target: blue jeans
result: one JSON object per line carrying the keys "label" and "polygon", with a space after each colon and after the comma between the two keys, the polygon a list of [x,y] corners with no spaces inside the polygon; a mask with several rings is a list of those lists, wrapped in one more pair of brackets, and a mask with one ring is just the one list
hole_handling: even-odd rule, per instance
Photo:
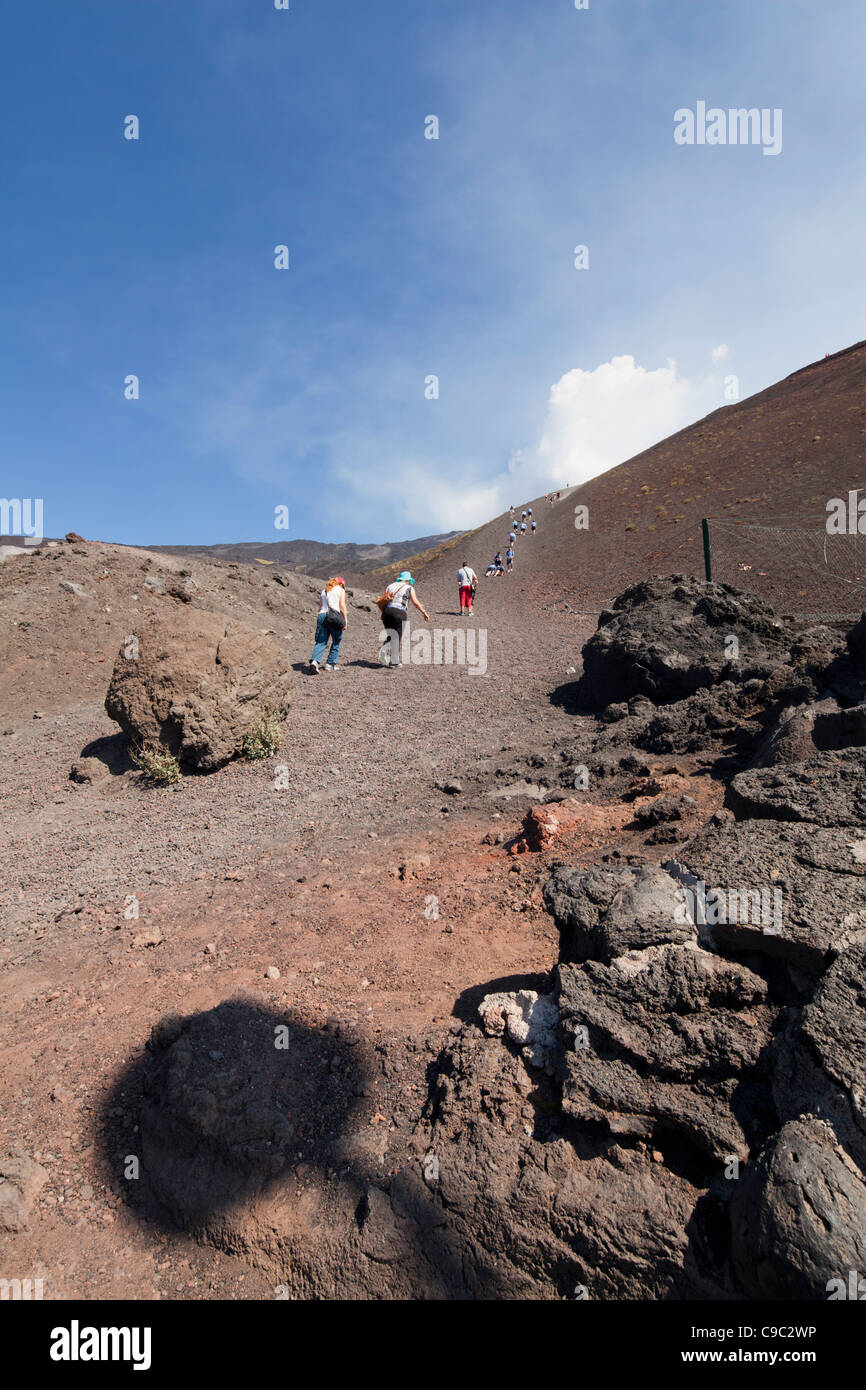
{"label": "blue jeans", "polygon": [[330,638],[331,644],[328,663],[335,667],[338,663],[339,653],[344,629],[328,626],[326,614],[318,614],[314,649],[310,660],[322,663]]}

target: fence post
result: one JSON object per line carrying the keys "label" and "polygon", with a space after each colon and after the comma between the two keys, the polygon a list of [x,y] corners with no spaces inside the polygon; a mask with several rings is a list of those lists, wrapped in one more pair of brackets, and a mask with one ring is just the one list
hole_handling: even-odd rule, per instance
{"label": "fence post", "polygon": [[702,520],[703,547],[704,555],[705,577],[707,582],[712,582],[711,556],[708,519],[704,517]]}

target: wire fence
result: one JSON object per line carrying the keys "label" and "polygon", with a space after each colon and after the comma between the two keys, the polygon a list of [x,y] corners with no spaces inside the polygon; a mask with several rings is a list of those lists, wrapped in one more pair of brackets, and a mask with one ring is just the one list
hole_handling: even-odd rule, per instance
{"label": "wire fence", "polygon": [[[712,578],[763,598],[781,616],[841,622],[856,618],[866,607],[866,536],[829,534],[825,529],[807,529],[791,525],[774,527],[726,520],[710,520],[707,525]],[[593,571],[591,586],[564,588],[549,603],[550,610],[564,617],[596,621],[604,607],[609,607],[617,595],[641,578],[654,573],[690,572],[704,579],[699,535],[688,566],[681,560],[661,561],[661,569],[633,561],[627,568],[616,559]]]}
{"label": "wire fence", "polygon": [[866,609],[866,539],[855,534],[832,534],[823,529],[809,530],[792,526],[773,527],[713,519],[708,523],[712,578],[758,594],[781,613],[828,618],[846,618]]}
{"label": "wire fence", "polygon": [[602,607],[588,607],[585,603],[581,604],[578,597],[565,595],[553,600],[549,605],[553,612],[563,615],[591,618],[597,618],[602,610]]}

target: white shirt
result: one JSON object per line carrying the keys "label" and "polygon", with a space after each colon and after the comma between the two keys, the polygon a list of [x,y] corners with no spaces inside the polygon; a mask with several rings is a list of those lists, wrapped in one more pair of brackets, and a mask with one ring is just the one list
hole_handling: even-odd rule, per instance
{"label": "white shirt", "polygon": [[458,569],[458,581],[461,586],[467,586],[476,581],[476,576],[474,571],[469,565]]}
{"label": "white shirt", "polygon": [[390,597],[392,606],[401,608],[405,611],[408,605],[409,596],[412,591],[412,586],[405,582],[395,582],[387,586],[385,591]]}
{"label": "white shirt", "polygon": [[319,614],[327,613],[329,610],[340,612],[340,597],[346,593],[341,585],[335,585],[331,590],[322,589],[321,593]]}

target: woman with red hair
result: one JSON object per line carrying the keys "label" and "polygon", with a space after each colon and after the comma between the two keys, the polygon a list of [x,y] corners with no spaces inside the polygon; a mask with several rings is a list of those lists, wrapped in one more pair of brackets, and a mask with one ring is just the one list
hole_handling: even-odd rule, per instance
{"label": "woman with red hair", "polygon": [[[339,576],[329,579],[321,593],[315,638],[315,644],[310,663],[311,671],[317,674],[320,668],[326,671],[336,672],[342,638],[348,622],[346,599],[345,580]],[[322,666],[329,640],[331,644],[326,663]]]}

